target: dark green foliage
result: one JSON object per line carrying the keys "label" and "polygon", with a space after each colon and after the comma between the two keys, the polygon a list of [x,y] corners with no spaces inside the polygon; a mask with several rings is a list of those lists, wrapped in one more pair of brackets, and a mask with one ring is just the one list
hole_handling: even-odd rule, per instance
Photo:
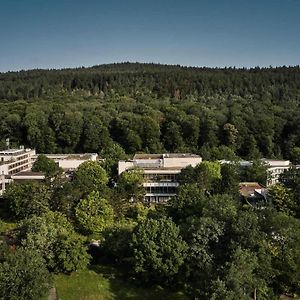
{"label": "dark green foliage", "polygon": [[237,155],[249,159],[264,157],[283,156],[297,161],[297,150],[300,146],[299,97],[299,67],[239,69],[227,68],[223,69],[193,68],[147,64],[135,64],[125,63],[68,70],[38,70],[15,72],[0,74],[1,123],[0,127],[1,145],[7,136],[11,138],[12,145],[24,144],[37,149],[39,153],[88,151],[97,152],[110,148],[112,143],[117,142],[129,153],[140,151],[148,152],[175,151],[200,152],[205,159],[219,159],[233,157]]}
{"label": "dark green foliage", "polygon": [[82,194],[87,194],[93,191],[97,191],[101,190],[105,187],[108,182],[108,177],[106,172],[103,168],[98,161],[86,161],[79,166],[75,172],[73,182],[76,187],[84,193]]}
{"label": "dark green foliage", "polygon": [[17,251],[7,254],[5,260],[0,263],[0,298],[6,300],[39,300],[48,294],[49,290],[52,286],[52,280],[41,256],[37,252],[23,248],[19,248]]}
{"label": "dark green foliage", "polygon": [[266,186],[269,175],[267,171],[267,166],[264,162],[258,161],[253,161],[253,163],[251,166],[243,168],[241,176],[242,177],[242,181],[247,182],[257,182],[264,186]]}
{"label": "dark green foliage", "polygon": [[[255,210],[240,206],[237,200],[237,171],[234,165],[220,165],[211,161],[220,159],[235,160],[240,157],[251,160],[262,158],[287,158],[299,163],[300,131],[300,74],[299,67],[236,69],[231,68],[217,69],[125,63],[76,69],[0,73],[0,149],[5,148],[5,139],[10,137],[11,146],[25,145],[36,148],[39,153],[97,152],[106,159],[104,163],[92,162],[80,166],[71,183],[65,183],[62,177],[48,183],[51,187],[51,193],[43,186],[10,187],[6,195],[13,216],[20,218],[31,217],[18,226],[18,242],[46,260],[47,267],[52,271],[69,273],[84,267],[88,262],[84,241],[75,232],[69,221],[59,213],[49,212],[49,208],[64,213],[74,222],[75,207],[95,190],[101,197],[90,206],[83,201],[85,212],[96,212],[89,224],[97,225],[98,205],[103,204],[102,198],[108,199],[116,212],[114,224],[101,220],[98,224],[114,225],[101,228],[100,245],[101,253],[128,268],[128,277],[132,275],[139,282],[157,283],[163,285],[173,283],[192,298],[216,300],[251,299],[256,292],[257,299],[277,299],[281,293],[299,294],[299,263],[300,170],[292,169],[281,176],[282,186],[271,188],[273,207]],[[116,162],[137,151],[149,153],[170,151],[199,153],[206,161],[195,168],[187,167],[178,178],[182,184],[176,197],[166,205],[154,209],[129,203],[127,199],[142,200],[143,192],[140,176],[120,178],[119,188],[110,189],[115,182],[108,184],[108,175],[117,179]],[[244,181],[257,181],[265,186],[267,179],[266,166],[256,162],[242,174]],[[11,283],[16,279],[8,276],[22,276],[16,272],[7,276]],[[47,166],[42,168],[51,174],[53,168]],[[0,264],[7,259],[5,255],[1,255]]]}
{"label": "dark green foliage", "polygon": [[288,215],[294,215],[296,211],[297,207],[294,195],[290,190],[282,184],[278,184],[272,185],[272,186],[268,188],[268,195],[269,199],[272,203],[273,207],[278,211],[284,212]]}
{"label": "dark green foliage", "polygon": [[235,198],[239,198],[239,184],[240,180],[239,175],[239,168],[237,165],[233,164],[222,164],[221,167],[221,179],[218,184],[217,190],[218,190],[220,194],[226,194],[230,195]]}
{"label": "dark green foliage", "polygon": [[105,199],[100,196],[99,192],[93,192],[86,198],[81,200],[78,204],[75,209],[75,214],[76,220],[84,232],[89,233],[100,233],[107,228],[112,227],[114,220],[114,212],[113,208],[109,202],[109,201]]}
{"label": "dark green foliage", "polygon": [[131,252],[130,245],[132,234],[133,229],[135,225],[134,223],[121,221],[121,222],[117,224],[113,227],[106,230],[103,234],[103,240],[101,244],[101,247],[107,257],[115,259],[118,262],[128,263],[131,257]]}
{"label": "dark green foliage", "polygon": [[178,191],[177,196],[170,200],[168,210],[173,219],[177,223],[184,223],[188,217],[195,215],[201,215],[202,211],[206,198],[202,189],[195,184],[186,184],[179,187]]}
{"label": "dark green foliage", "polygon": [[[280,175],[280,181],[289,191],[292,195],[293,199],[293,203],[288,204],[290,212],[296,216],[298,218],[300,218],[300,169],[292,168]],[[291,206],[289,205],[292,204]]]}
{"label": "dark green foliage", "polygon": [[184,261],[187,248],[185,243],[180,236],[179,229],[169,218],[152,219],[147,219],[138,224],[133,233],[131,247],[133,254],[133,267],[136,274],[142,277],[145,281],[166,283],[171,282],[178,273]]}
{"label": "dark green foliage", "polygon": [[4,197],[7,204],[12,215],[17,219],[24,219],[34,215],[41,215],[49,210],[49,204],[51,196],[51,192],[47,186],[43,184],[32,182],[28,182],[23,184],[13,184],[9,185],[5,193]]}
{"label": "dark green foliage", "polygon": [[62,214],[50,212],[41,216],[35,216],[20,223],[17,229],[18,231],[18,241],[27,249],[38,252],[44,259],[49,270],[58,272],[59,271],[68,273],[86,267],[89,261],[89,257],[87,254],[87,248],[84,244],[85,240],[75,233],[72,226]]}
{"label": "dark green foliage", "polygon": [[34,163],[32,167],[32,171],[35,172],[44,172],[49,177],[51,177],[60,173],[61,171],[61,170],[57,164],[52,160],[46,157],[45,155],[41,154],[40,154]]}
{"label": "dark green foliage", "polygon": [[133,201],[142,201],[145,194],[145,189],[143,185],[144,180],[141,171],[137,169],[134,169],[127,172],[123,172],[120,176],[118,182],[117,189],[121,196],[122,197],[128,200]]}
{"label": "dark green foliage", "polygon": [[54,270],[56,272],[70,273],[74,271],[85,269],[90,261],[90,257],[87,252],[88,248],[84,246],[85,239],[73,233],[68,235],[60,235],[53,246],[54,248],[55,263]]}

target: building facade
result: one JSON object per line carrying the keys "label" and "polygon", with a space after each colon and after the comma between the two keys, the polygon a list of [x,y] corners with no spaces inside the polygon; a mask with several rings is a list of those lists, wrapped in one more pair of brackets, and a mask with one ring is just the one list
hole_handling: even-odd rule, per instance
{"label": "building facade", "polygon": [[292,166],[291,162],[288,160],[284,160],[266,159],[261,160],[267,165],[269,174],[269,178],[267,182],[267,186],[270,186],[275,184],[279,182],[279,178],[281,174],[290,169]]}
{"label": "building facade", "polygon": [[[60,168],[61,168],[65,171],[73,171],[77,169],[82,163],[89,160],[94,161],[99,160],[98,158],[98,154],[94,153],[84,153],[80,154],[43,154],[50,159],[54,160]],[[38,155],[36,155],[32,157],[33,162],[37,159]]]}
{"label": "building facade", "polygon": [[[275,184],[279,182],[280,173],[281,174],[288,170],[293,166],[289,160],[266,159],[265,158],[260,160],[267,166],[268,178],[267,182],[267,186],[270,186]],[[238,161],[239,166],[242,168],[246,168],[252,166],[253,162],[252,161],[240,160],[242,161]],[[221,160],[219,161],[221,164],[226,163],[236,163],[232,161]]]}
{"label": "building facade", "polygon": [[21,146],[20,149],[9,149],[0,151],[0,197],[6,189],[6,186],[12,182],[12,176],[21,172],[30,171],[32,166],[32,157],[36,154],[35,150],[29,149],[25,149]]}
{"label": "building facade", "polygon": [[[7,186],[12,182],[36,181],[45,179],[45,174],[38,172],[31,172],[32,165],[37,159],[38,155],[34,149],[25,149],[21,146],[20,149],[11,149],[0,151],[0,196],[2,196]],[[77,169],[79,165],[86,161],[90,160],[94,161],[98,160],[98,155],[94,153],[86,153],[84,154],[44,154],[49,158],[53,160],[67,173],[72,174],[73,171]]]}
{"label": "building facade", "polygon": [[179,184],[177,180],[177,176],[183,168],[190,166],[194,167],[202,161],[201,157],[195,154],[179,153],[174,153],[170,154],[136,154],[132,160],[119,161],[118,166],[118,171],[119,175],[124,172],[136,168],[141,169],[144,179],[144,185],[146,192],[144,200],[147,202],[162,203],[167,201],[172,197],[176,195],[176,191]]}

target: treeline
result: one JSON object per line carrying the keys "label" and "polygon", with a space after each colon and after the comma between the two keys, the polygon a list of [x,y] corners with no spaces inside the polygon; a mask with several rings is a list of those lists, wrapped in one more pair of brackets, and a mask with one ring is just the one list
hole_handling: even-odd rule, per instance
{"label": "treeline", "polygon": [[127,153],[168,151],[173,152],[193,152],[201,154],[206,159],[226,158],[231,159],[237,156],[246,158],[271,157],[281,157],[297,160],[295,153],[300,144],[300,71],[299,67],[239,69],[230,68],[224,69],[194,68],[148,64],[125,64],[105,65],[88,68],[57,70],[38,70],[15,72],[0,74],[1,123],[0,132],[1,147],[5,147],[4,140],[9,137],[13,144],[34,147],[40,152],[99,152],[117,142]]}
{"label": "treeline", "polygon": [[5,73],[0,75],[0,99],[16,100],[21,99],[28,99],[46,96],[52,96],[57,93],[71,92],[78,89],[85,90],[92,94],[107,93],[113,91],[121,95],[134,95],[138,93],[152,94],[158,97],[172,97],[183,99],[192,95],[201,96],[213,96],[221,94],[245,96],[250,95],[263,99],[268,96],[277,101],[283,101],[297,95],[297,91],[300,81],[300,72],[299,67],[258,68],[246,69],[226,68],[220,69],[187,67],[151,64],[129,63],[96,66],[91,68],[86,68],[55,70],[36,70]]}

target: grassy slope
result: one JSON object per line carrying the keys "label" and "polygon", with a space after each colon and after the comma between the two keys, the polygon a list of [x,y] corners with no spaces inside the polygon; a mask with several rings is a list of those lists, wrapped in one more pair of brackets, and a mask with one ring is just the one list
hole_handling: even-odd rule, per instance
{"label": "grassy slope", "polygon": [[91,270],[87,270],[74,273],[69,276],[60,274],[55,276],[55,285],[59,299],[64,300],[136,300],[140,299],[145,300],[184,300],[186,299],[183,294],[169,291],[159,287],[147,288],[138,287],[131,283],[130,283],[116,275],[116,270],[110,267],[106,267],[100,266],[99,268]]}

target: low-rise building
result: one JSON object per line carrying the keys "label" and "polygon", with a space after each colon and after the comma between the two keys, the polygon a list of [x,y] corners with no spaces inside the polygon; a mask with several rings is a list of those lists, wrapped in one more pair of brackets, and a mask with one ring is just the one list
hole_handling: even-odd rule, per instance
{"label": "low-rise building", "polygon": [[[285,172],[285,171],[290,169],[292,166],[291,162],[288,160],[267,159],[266,159],[264,158],[260,160],[267,166],[268,177],[267,186],[270,186],[275,184],[279,182],[280,173],[281,174]],[[226,163],[238,163],[241,168],[246,168],[252,166],[253,162],[252,161],[242,160],[235,162],[225,160],[221,160],[219,161],[221,164]]]}
{"label": "low-rise building", "polygon": [[30,171],[32,166],[32,158],[35,154],[35,150],[29,149],[25,149],[21,146],[20,149],[9,149],[0,151],[0,196],[2,195],[6,188],[12,181],[11,176],[19,173],[25,171]]}
{"label": "low-rise building", "polygon": [[[25,149],[21,146],[20,149],[9,149],[0,151],[0,196],[2,196],[7,186],[12,182],[36,181],[45,179],[45,174],[38,172],[31,172],[32,165],[37,159],[38,155],[34,149]],[[86,161],[90,160],[94,161],[98,160],[98,155],[95,153],[86,153],[82,154],[45,154],[48,158],[52,159],[66,172],[71,173],[78,168],[79,165]]]}
{"label": "low-rise building", "polygon": [[143,170],[144,186],[146,191],[145,200],[147,202],[151,202],[160,203],[168,201],[172,197],[176,195],[176,190],[179,184],[176,178],[183,168],[190,166],[194,167],[202,161],[202,159],[199,155],[184,153],[173,153],[171,154],[136,154],[132,160],[119,161],[118,166],[118,173],[120,174],[131,169],[137,168]]}
{"label": "low-rise building", "polygon": [[25,149],[21,147],[20,149],[11,149],[0,151],[0,174],[3,175],[12,175],[18,173],[22,171],[27,171],[31,170],[32,164],[32,157],[36,154],[35,150],[29,149]]}
{"label": "low-rise building", "polygon": [[268,166],[269,178],[267,182],[267,184],[268,186],[273,185],[279,182],[279,180],[280,174],[281,174],[290,169],[292,166],[291,162],[288,160],[284,160],[266,159],[262,159],[263,162]]}
{"label": "low-rise building", "polygon": [[243,202],[251,206],[256,207],[263,207],[266,205],[267,201],[267,189],[263,186],[256,182],[241,182],[239,185],[239,190],[242,201]]}
{"label": "low-rise building", "polygon": [[[96,161],[98,158],[98,154],[94,153],[84,153],[80,154],[43,154],[50,159],[54,160],[58,165],[61,168],[65,171],[73,171],[77,169],[83,162],[91,160],[92,161]],[[38,155],[36,155],[32,157],[33,162],[37,159]]]}

